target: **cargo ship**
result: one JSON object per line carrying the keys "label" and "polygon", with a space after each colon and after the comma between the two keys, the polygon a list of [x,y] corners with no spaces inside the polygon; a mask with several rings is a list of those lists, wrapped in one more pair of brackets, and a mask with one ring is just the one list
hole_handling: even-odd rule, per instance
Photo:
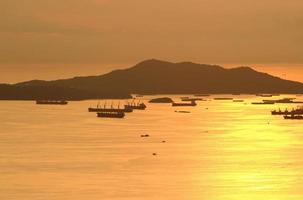
{"label": "cargo ship", "polygon": [[148,107],[143,103],[137,102],[139,103],[131,102],[133,103],[129,103],[123,107],[126,109],[140,110],[144,110]]}
{"label": "cargo ship", "polygon": [[303,107],[298,107],[295,109],[290,110],[292,111],[288,111],[286,108],[285,111],[281,111],[279,108],[279,110],[275,110],[271,111],[271,114],[274,115],[303,115]]}

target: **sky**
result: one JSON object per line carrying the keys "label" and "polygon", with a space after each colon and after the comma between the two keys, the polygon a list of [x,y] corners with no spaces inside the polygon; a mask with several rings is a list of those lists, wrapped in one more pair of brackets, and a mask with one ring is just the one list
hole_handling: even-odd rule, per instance
{"label": "sky", "polygon": [[209,64],[219,64],[227,67],[246,66],[254,66],[258,70],[267,72],[284,78],[303,81],[303,0],[173,0],[29,0],[0,0],[0,82],[12,83],[32,79],[54,79],[85,75],[92,75],[105,73],[113,69],[129,67],[143,60],[153,58],[175,62],[188,61]]}

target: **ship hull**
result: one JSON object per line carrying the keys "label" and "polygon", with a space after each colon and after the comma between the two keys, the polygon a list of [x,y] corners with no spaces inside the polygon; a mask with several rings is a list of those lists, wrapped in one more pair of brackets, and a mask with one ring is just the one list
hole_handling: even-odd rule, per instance
{"label": "ship hull", "polygon": [[271,102],[254,102],[251,104],[256,105],[272,105],[276,103]]}
{"label": "ship hull", "polygon": [[303,120],[303,116],[299,115],[295,116],[284,116],[284,119],[291,120]]}
{"label": "ship hull", "polygon": [[129,113],[133,112],[133,109],[128,108],[120,109],[115,109],[99,108],[89,108],[88,111],[91,112],[120,112]]}
{"label": "ship hull", "polygon": [[97,117],[102,118],[123,118],[125,117],[125,113],[121,112],[99,112],[98,114],[97,112]]}
{"label": "ship hull", "polygon": [[187,107],[185,106],[189,107],[193,107],[198,105],[196,103],[192,104],[178,103],[173,103],[172,106],[175,107]]}

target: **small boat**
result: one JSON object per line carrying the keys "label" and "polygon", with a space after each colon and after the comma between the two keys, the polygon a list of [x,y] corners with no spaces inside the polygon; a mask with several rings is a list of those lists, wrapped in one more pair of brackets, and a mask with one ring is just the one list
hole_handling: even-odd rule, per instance
{"label": "small boat", "polygon": [[273,97],[273,95],[271,94],[258,94],[255,96],[266,97]]}
{"label": "small boat", "polygon": [[123,118],[125,117],[125,113],[123,112],[98,112],[97,115],[97,117],[104,118]]}
{"label": "small boat", "polygon": [[181,113],[192,113],[189,111],[176,111],[174,112]]}
{"label": "small boat", "polygon": [[182,101],[203,101],[203,99],[201,98],[194,98],[184,97],[186,98],[181,98]]}
{"label": "small boat", "polygon": [[263,100],[263,103],[270,103],[268,104],[272,103],[275,104],[277,102],[274,100]]}
{"label": "small boat", "polygon": [[281,103],[288,104],[299,104],[303,103],[303,102],[299,101],[295,101],[294,102],[295,98],[282,98],[284,99],[274,100],[263,100],[263,102],[271,102],[278,103],[283,104]]}
{"label": "small boat", "polygon": [[294,99],[292,98],[284,98],[286,99],[277,100],[276,103],[280,103],[291,104],[299,104],[303,103],[302,101],[294,101]]}
{"label": "small boat", "polygon": [[145,134],[141,135],[141,137],[150,137],[150,135],[148,134]]}
{"label": "small boat", "polygon": [[274,102],[269,101],[267,102],[252,102],[253,105],[272,105],[276,103]]}
{"label": "small boat", "polygon": [[233,100],[233,102],[244,102],[244,100]]}
{"label": "small boat", "polygon": [[233,100],[233,98],[228,98],[222,97],[224,98],[214,98],[214,100]]}
{"label": "small boat", "polygon": [[63,100],[38,100],[37,99],[36,104],[43,105],[67,105],[68,103],[67,101]]}
{"label": "small boat", "polygon": [[191,101],[191,103],[179,103],[173,102],[172,105],[173,107],[184,106],[197,106],[197,103],[195,101]]}
{"label": "small boat", "polygon": [[293,115],[286,115],[285,114],[284,119],[297,120],[303,120],[303,116],[301,115],[295,115],[291,114]]}

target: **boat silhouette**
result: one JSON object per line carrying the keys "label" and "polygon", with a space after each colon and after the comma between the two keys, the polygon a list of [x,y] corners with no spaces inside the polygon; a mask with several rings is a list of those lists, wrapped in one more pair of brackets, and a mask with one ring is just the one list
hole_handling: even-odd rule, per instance
{"label": "boat silhouette", "polygon": [[282,111],[279,109],[280,110],[275,110],[271,111],[271,114],[274,115],[288,115],[292,113],[286,109],[284,110],[286,111]]}
{"label": "boat silhouette", "polygon": [[271,101],[267,101],[265,102],[252,102],[253,105],[272,105],[276,103]]}
{"label": "boat silhouette", "polygon": [[173,107],[184,106],[197,106],[197,103],[193,100],[189,103],[179,103],[173,102],[172,105]]}
{"label": "boat silhouette", "polygon": [[189,111],[176,111],[174,112],[181,113],[192,113]]}
{"label": "boat silhouette", "polygon": [[256,96],[263,97],[273,97],[273,95],[271,94],[256,94]]}
{"label": "boat silhouette", "polygon": [[233,102],[244,102],[244,100],[233,100]]}
{"label": "boat silhouette", "polygon": [[36,100],[36,104],[43,105],[67,105],[68,103],[67,101],[63,100]]}
{"label": "boat silhouette", "polygon": [[279,108],[279,110],[275,110],[271,111],[271,114],[274,115],[303,115],[303,107],[298,107],[295,109],[290,110],[292,111],[288,111],[286,108],[285,111],[281,111]]}
{"label": "boat silhouette", "polygon": [[233,100],[235,98],[225,97],[222,97],[218,98],[214,98],[214,100]]}
{"label": "boat silhouette", "polygon": [[135,101],[131,101],[133,102],[127,104],[127,105],[124,106],[125,109],[142,110],[145,110],[146,109],[146,105],[144,103],[140,103],[140,100],[137,104]]}
{"label": "boat silhouette", "polygon": [[99,104],[99,102],[96,107],[92,107],[88,108],[88,111],[91,112],[120,112],[129,113],[133,112],[133,109],[128,107],[127,109],[124,105],[124,108],[120,108],[120,104],[119,103],[118,108],[114,108],[112,104],[110,108],[107,108],[106,106],[106,102],[103,107],[100,107]]}
{"label": "boat silhouette", "polygon": [[303,103],[302,101],[295,101],[294,102],[295,98],[282,98],[284,99],[272,100],[263,100],[263,102],[271,102],[283,104],[283,103],[286,104],[299,104]]}
{"label": "boat silhouette", "polygon": [[187,97],[183,97],[182,96],[181,101],[185,101],[189,102],[194,101],[203,101],[203,99],[201,98],[193,98]]}
{"label": "boat silhouette", "polygon": [[303,120],[303,116],[301,115],[297,115],[291,114],[293,115],[286,115],[285,114],[284,119],[295,120]]}
{"label": "boat silhouette", "polygon": [[123,118],[125,117],[125,113],[123,112],[116,111],[114,112],[99,112],[97,113],[97,117],[104,118]]}

